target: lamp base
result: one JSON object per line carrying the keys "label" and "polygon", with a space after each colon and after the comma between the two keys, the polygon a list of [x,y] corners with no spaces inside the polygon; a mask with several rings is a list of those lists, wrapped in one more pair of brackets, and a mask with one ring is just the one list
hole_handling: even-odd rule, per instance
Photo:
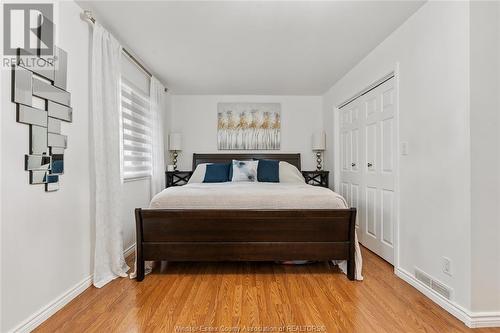
{"label": "lamp base", "polygon": [[177,159],[178,155],[177,151],[174,150],[172,156],[173,154],[173,165],[174,171],[177,171]]}
{"label": "lamp base", "polygon": [[321,171],[322,169],[322,154],[319,150],[317,153],[316,151],[316,155],[317,159],[316,157],[317,167],[316,165],[317,171]]}

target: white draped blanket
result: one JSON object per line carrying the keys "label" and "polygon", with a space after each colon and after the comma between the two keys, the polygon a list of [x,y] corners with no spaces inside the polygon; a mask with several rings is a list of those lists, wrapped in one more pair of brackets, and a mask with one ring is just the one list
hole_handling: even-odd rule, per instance
{"label": "white draped blanket", "polygon": [[194,183],[179,187],[170,187],[157,194],[151,201],[150,208],[205,209],[331,209],[346,208],[347,204],[342,196],[326,188],[308,185],[304,183],[300,184],[294,183],[272,183],[250,182],[227,182],[225,183]]}

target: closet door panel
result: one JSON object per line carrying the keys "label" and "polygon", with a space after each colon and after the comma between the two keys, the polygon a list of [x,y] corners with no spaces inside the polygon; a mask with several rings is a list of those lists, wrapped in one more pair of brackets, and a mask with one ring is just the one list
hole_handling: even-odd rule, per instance
{"label": "closet door panel", "polygon": [[348,204],[350,202],[347,200],[349,187],[349,183],[345,182],[342,182],[341,185],[340,193],[346,200]]}
{"label": "closet door panel", "polygon": [[351,120],[350,118],[352,124],[356,124],[358,122],[360,114],[359,105],[355,104],[352,109],[350,114],[351,118]]}
{"label": "closet door panel", "polygon": [[378,107],[377,98],[373,91],[366,95],[366,99],[365,103],[366,107],[366,118],[369,119],[378,111]]}
{"label": "closet door panel", "polygon": [[393,78],[363,95],[345,107],[340,114],[341,149],[340,192],[348,201],[351,206],[358,209],[356,228],[360,242],[365,246],[389,262],[393,263],[394,253],[394,230],[396,206],[395,183],[397,149],[396,134],[397,126],[395,110],[396,102],[396,97]]}
{"label": "closet door panel", "polygon": [[351,168],[353,172],[358,172],[359,170],[359,130],[360,129],[356,128],[351,131]]}
{"label": "closet door panel", "polygon": [[382,164],[381,167],[382,172],[388,173],[392,173],[394,169],[394,120],[392,117],[382,121],[381,126],[381,136],[382,140],[381,151],[382,158],[381,159]]}
{"label": "closet door panel", "polygon": [[392,82],[389,82],[384,88],[381,95],[382,97],[382,106],[383,110],[382,111],[384,112],[389,108],[393,107],[395,103],[394,92],[394,88]]}
{"label": "closet door panel", "polygon": [[[359,185],[357,184],[351,184],[351,190],[350,201],[351,207],[359,207]],[[358,213],[356,221],[356,227],[359,227],[359,213]]]}
{"label": "closet door panel", "polygon": [[381,233],[383,242],[393,247],[393,239],[394,217],[394,191],[385,189],[381,191],[382,193],[382,202],[381,206],[382,208],[381,220],[381,224],[382,232]]}
{"label": "closet door panel", "polygon": [[377,216],[376,211],[377,207],[376,202],[376,197],[377,189],[373,187],[366,187],[365,194],[366,192],[366,214],[365,218],[366,224],[366,233],[377,239]]}
{"label": "closet door panel", "polygon": [[341,155],[342,153],[341,159],[342,159],[341,163],[342,171],[347,172],[351,170],[351,133],[350,131],[343,131],[341,134]]}
{"label": "closet door panel", "polygon": [[366,124],[365,131],[365,137],[366,157],[365,159],[367,164],[363,167],[367,169],[367,173],[375,173],[377,166],[376,162],[377,150],[377,130],[378,124],[376,123]]}
{"label": "closet door panel", "polygon": [[352,168],[351,163],[352,145],[351,132],[346,130],[345,135],[345,169],[343,170],[348,171],[350,171]]}
{"label": "closet door panel", "polygon": [[345,127],[348,126],[351,120],[351,110],[348,108],[341,110],[341,127]]}

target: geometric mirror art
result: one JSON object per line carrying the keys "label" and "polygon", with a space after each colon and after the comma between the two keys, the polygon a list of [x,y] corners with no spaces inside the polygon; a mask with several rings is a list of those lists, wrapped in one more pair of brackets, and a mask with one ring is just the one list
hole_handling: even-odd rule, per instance
{"label": "geometric mirror art", "polygon": [[59,178],[64,172],[64,152],[67,145],[67,136],[61,134],[61,122],[72,122],[72,109],[70,105],[70,93],[66,91],[67,53],[54,45],[54,56],[49,64],[45,58],[30,55],[31,59],[35,58],[38,66],[30,66],[21,55],[26,54],[25,50],[18,50],[17,63],[12,69],[12,102],[16,103],[17,115],[17,122],[29,125],[29,153],[25,155],[25,170],[29,172],[29,184],[44,184],[47,192],[59,190]]}

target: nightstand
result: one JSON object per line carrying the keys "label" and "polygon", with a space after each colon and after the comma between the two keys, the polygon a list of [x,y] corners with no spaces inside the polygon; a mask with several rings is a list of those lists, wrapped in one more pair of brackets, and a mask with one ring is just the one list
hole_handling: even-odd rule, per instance
{"label": "nightstand", "polygon": [[193,173],[193,171],[166,171],[166,188],[174,186],[181,186],[187,184],[188,180],[189,180]]}
{"label": "nightstand", "polygon": [[329,187],[329,171],[320,170],[320,171],[314,170],[316,171],[302,171],[302,174],[305,179],[305,182],[310,185],[317,186],[321,186],[327,188]]}

